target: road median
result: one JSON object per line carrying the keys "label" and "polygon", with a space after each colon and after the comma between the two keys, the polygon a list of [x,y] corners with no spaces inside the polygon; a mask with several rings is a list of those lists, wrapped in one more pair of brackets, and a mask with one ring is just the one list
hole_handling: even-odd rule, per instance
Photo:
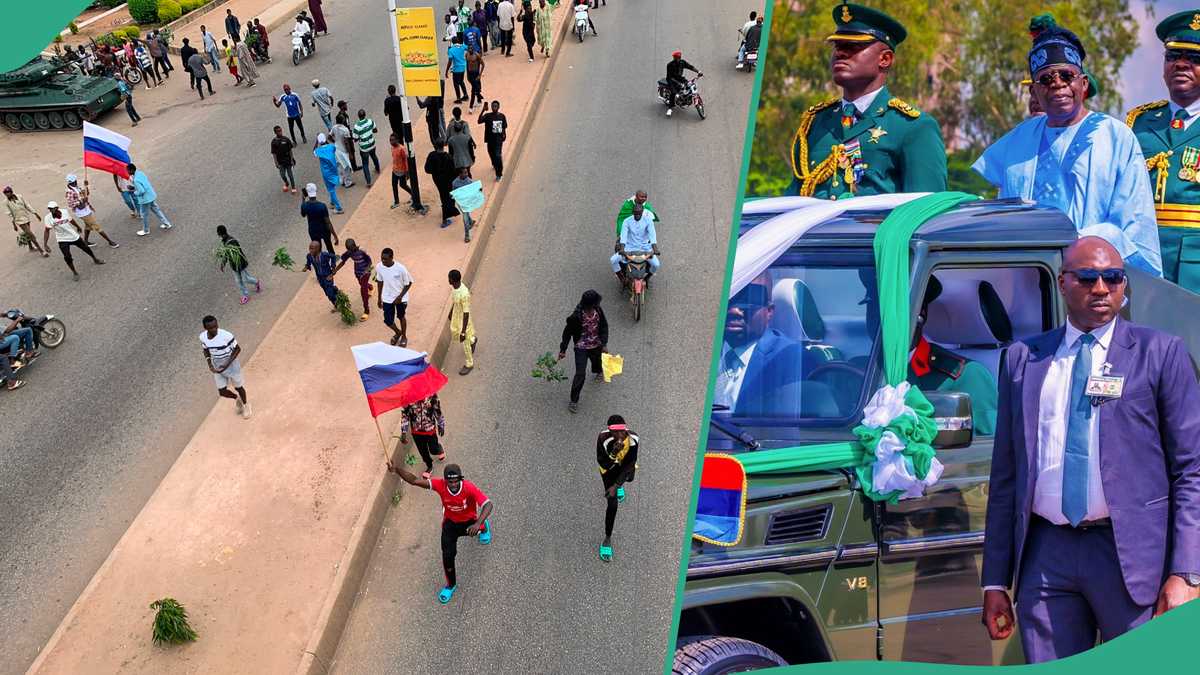
{"label": "road median", "polygon": [[[243,368],[254,416],[247,421],[236,416],[229,400],[219,400],[50,639],[29,672],[322,672],[330,662],[397,483],[383,471],[383,459],[349,346],[388,338],[376,310],[369,321],[347,328],[331,313],[321,291],[311,278],[306,280]],[[486,57],[484,97],[500,100],[511,125],[504,180],[496,186],[482,151],[474,170],[489,197],[470,245],[463,243],[460,223],[439,230],[436,192],[426,174],[419,176],[430,214],[424,218],[392,209],[385,151],[385,174],[345,222],[334,222],[343,238],[352,237],[377,260],[379,249],[390,245],[415,278],[408,312],[410,348],[429,352],[431,361],[451,372],[450,388],[471,382],[454,374],[461,356],[449,348],[447,270],[459,267],[470,285],[511,178],[516,172],[555,59],[502,58],[494,51]],[[185,605],[200,639],[184,646],[160,649],[151,643],[152,601],[170,596]],[[196,386],[211,386],[196,345],[180,345],[197,352],[197,368],[180,376],[196,378]],[[359,309],[356,284],[347,267],[336,281]],[[486,356],[487,326],[479,326],[481,346],[477,369],[496,367]],[[414,150],[422,161],[430,146],[418,119]],[[560,6],[555,18],[559,43],[565,32],[566,13]],[[382,419],[385,431],[399,424],[395,413]],[[386,130],[386,119],[376,115],[377,125]],[[169,424],[171,420],[146,420],[147,424]],[[473,136],[482,132],[472,121]]]}

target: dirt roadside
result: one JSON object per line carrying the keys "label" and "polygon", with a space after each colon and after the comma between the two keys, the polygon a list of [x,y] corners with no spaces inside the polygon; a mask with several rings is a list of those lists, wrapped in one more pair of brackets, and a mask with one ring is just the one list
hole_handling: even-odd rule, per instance
{"label": "dirt roadside", "polygon": [[[348,346],[386,338],[388,332],[377,317],[348,329],[329,314],[323,295],[310,278],[244,367],[254,411],[252,420],[237,419],[229,402],[219,400],[165,478],[63,621],[29,672],[278,672],[319,670],[331,657],[396,482],[381,471],[383,460]],[[462,243],[460,225],[437,229],[436,196],[426,175],[421,175],[425,201],[434,203],[434,213],[422,219],[390,208],[390,186],[375,185],[340,234],[353,237],[375,257],[382,246],[391,246],[416,279],[409,308],[410,347],[424,351],[452,377],[450,386],[463,386],[455,372],[462,356],[448,350],[446,269],[463,268],[469,284],[509,181],[495,185],[483,154],[475,169],[489,199],[472,245]],[[532,119],[542,100],[552,60],[533,63],[489,55],[484,93],[502,101],[514,133],[506,149],[506,163],[517,171]],[[150,601],[173,596],[187,607],[200,640],[181,647],[160,650],[150,643]],[[354,281],[348,269],[339,274],[338,285],[359,305]],[[422,160],[429,148],[420,120],[416,120],[416,152]],[[479,326],[482,344],[477,368],[488,368],[486,326]],[[565,12],[559,9],[556,32],[562,37]],[[207,375],[197,367],[197,386],[207,386]],[[387,429],[399,422],[393,414],[381,421]]]}

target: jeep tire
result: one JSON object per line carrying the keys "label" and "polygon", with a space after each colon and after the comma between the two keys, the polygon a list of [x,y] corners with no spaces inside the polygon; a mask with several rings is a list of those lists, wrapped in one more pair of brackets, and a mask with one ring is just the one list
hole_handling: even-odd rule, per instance
{"label": "jeep tire", "polygon": [[752,671],[789,665],[784,659],[770,649],[756,643],[744,639],[710,636],[700,636],[682,639],[674,656],[672,675],[720,675]]}

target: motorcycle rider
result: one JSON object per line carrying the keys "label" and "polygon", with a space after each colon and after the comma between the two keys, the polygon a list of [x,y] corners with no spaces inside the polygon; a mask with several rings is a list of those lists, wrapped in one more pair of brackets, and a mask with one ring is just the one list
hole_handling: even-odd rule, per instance
{"label": "motorcycle rider", "polygon": [[670,90],[668,103],[667,116],[671,116],[678,93],[687,85],[687,81],[683,74],[686,69],[695,72],[699,76],[704,75],[691,64],[682,58],[682,52],[677,50],[672,55],[672,60],[667,63],[667,75],[666,80]]}
{"label": "motorcycle rider", "polygon": [[755,53],[758,51],[761,37],[763,22],[763,17],[759,17],[744,31],[744,39],[739,54],[737,69],[743,69],[745,65],[745,57],[747,53]]}
{"label": "motorcycle rider", "polygon": [[586,0],[578,0],[574,8],[576,22],[577,21],[582,18],[587,20],[587,23],[594,36],[599,36],[590,17],[589,6]]}
{"label": "motorcycle rider", "polygon": [[750,11],[749,19],[738,31],[738,32],[742,39],[739,47],[737,59],[739,69],[744,60],[745,50],[745,37],[750,28],[756,23],[757,13],[756,11]]}
{"label": "motorcycle rider", "polygon": [[303,43],[310,54],[313,50],[313,29],[311,20],[302,13],[296,16],[296,22],[293,27],[293,35],[301,37]]}
{"label": "motorcycle rider", "polygon": [[[639,189],[629,198],[623,203],[619,210],[616,221],[616,230],[617,246],[619,246],[619,240],[624,222],[632,213],[635,205],[639,205],[649,212],[654,222],[657,223],[661,221],[654,206],[648,202],[648,196],[646,191]],[[614,251],[619,250],[614,247]]]}
{"label": "motorcycle rider", "polygon": [[[21,313],[13,311],[7,315],[12,321],[0,334],[0,352],[6,352],[8,357],[13,363],[14,367],[18,369],[38,356],[39,352],[34,349],[33,334],[32,328],[20,326],[24,317]],[[25,349],[20,349],[23,344]]]}
{"label": "motorcycle rider", "polygon": [[647,259],[650,269],[646,281],[660,268],[659,252],[653,214],[647,215],[644,206],[635,203],[631,215],[622,225],[622,229],[616,252],[610,259],[612,268],[623,288],[627,285],[627,280],[624,272],[626,265],[624,259],[625,251],[650,251],[652,255]]}

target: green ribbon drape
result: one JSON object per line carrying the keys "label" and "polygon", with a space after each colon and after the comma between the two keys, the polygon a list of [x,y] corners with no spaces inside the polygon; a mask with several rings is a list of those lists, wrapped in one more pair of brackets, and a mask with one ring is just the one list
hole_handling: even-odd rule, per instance
{"label": "green ribbon drape", "polygon": [[[859,426],[853,429],[858,441],[808,445],[764,450],[738,455],[748,474],[852,468],[859,477],[862,489],[871,500],[895,502],[903,492],[898,489],[882,494],[875,492],[872,481],[876,447],[885,432],[891,431],[904,443],[903,456],[911,465],[913,474],[922,481],[929,472],[935,454],[931,444],[936,432],[932,406],[919,389],[911,387],[904,402],[917,416],[901,415],[882,428]],[[873,241],[881,324],[884,372],[886,384],[895,387],[906,381],[911,340],[911,294],[910,239],[926,221],[979,197],[959,192],[943,192],[916,199],[895,208],[879,226]]]}

